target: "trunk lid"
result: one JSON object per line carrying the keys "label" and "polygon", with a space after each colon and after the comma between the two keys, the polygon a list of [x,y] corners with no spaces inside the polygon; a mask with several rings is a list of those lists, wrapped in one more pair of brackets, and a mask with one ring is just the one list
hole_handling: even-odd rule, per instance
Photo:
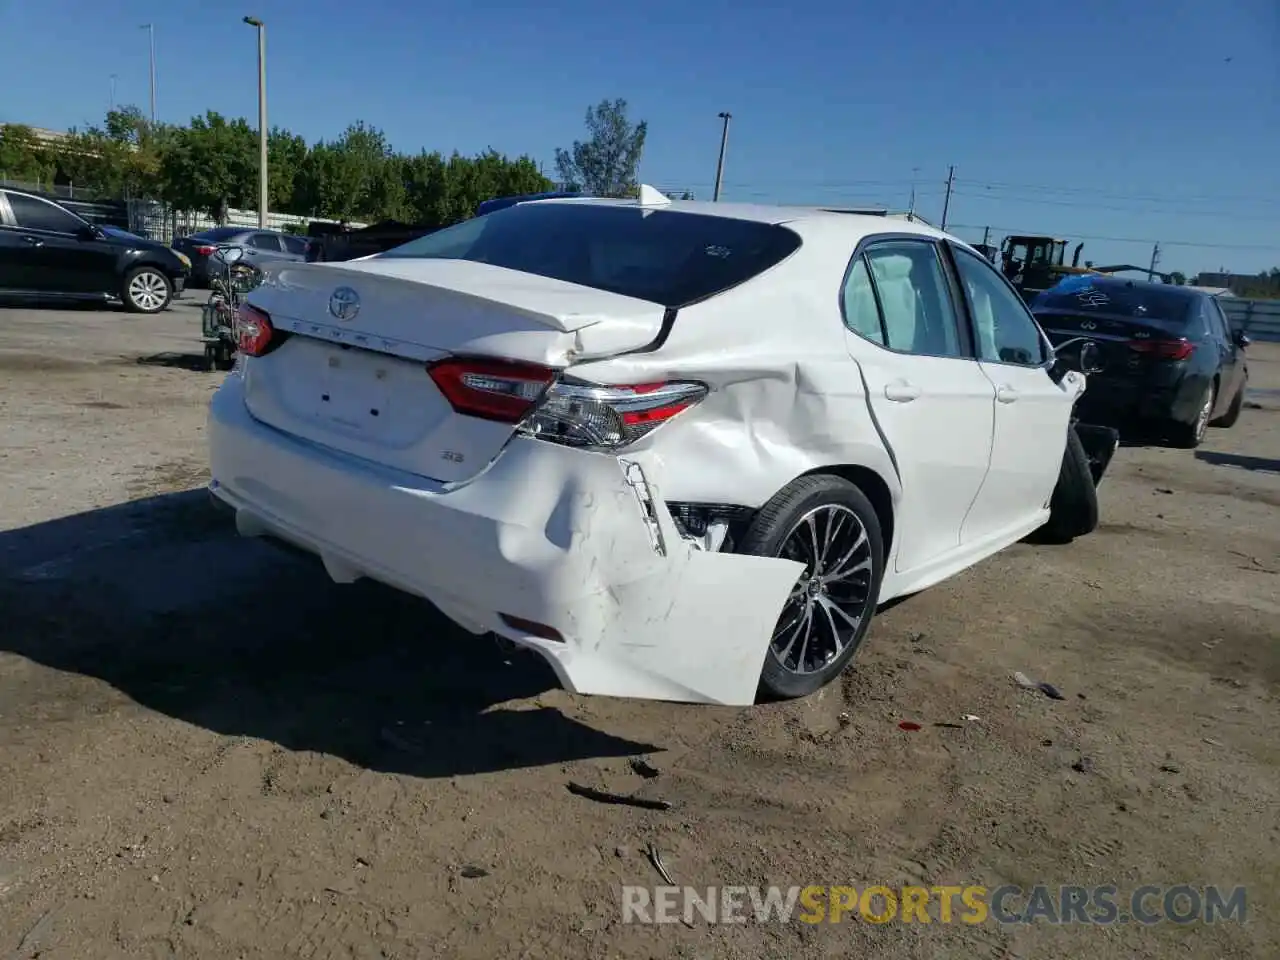
{"label": "trunk lid", "polygon": [[290,434],[371,461],[447,483],[463,481],[475,475],[497,456],[514,431],[513,425],[457,414],[426,372],[425,363],[451,354],[517,360],[560,369],[576,359],[611,355],[646,345],[658,335],[666,312],[663,305],[480,263],[451,260],[376,259],[341,263],[274,263],[268,268],[266,280],[248,296],[252,305],[268,313],[276,329],[292,334],[277,350],[244,364],[246,406],[256,419]]}
{"label": "trunk lid", "polygon": [[1140,376],[1153,361],[1131,348],[1130,344],[1142,341],[1176,340],[1186,336],[1186,323],[1096,312],[1080,312],[1037,309],[1036,316],[1049,339],[1056,346],[1069,339],[1085,337],[1098,343],[1104,375]]}

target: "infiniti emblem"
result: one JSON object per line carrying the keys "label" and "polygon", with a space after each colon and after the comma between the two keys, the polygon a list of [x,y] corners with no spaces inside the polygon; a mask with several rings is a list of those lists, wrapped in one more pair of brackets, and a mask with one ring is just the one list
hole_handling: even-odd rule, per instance
{"label": "infiniti emblem", "polygon": [[1095,322],[1088,320],[1081,322],[1080,326],[1083,329],[1090,330],[1094,330],[1097,328],[1097,324]]}
{"label": "infiniti emblem", "polygon": [[358,293],[350,287],[339,287],[334,291],[329,300],[329,311],[337,320],[346,321],[353,319],[358,313],[360,308],[360,299]]}

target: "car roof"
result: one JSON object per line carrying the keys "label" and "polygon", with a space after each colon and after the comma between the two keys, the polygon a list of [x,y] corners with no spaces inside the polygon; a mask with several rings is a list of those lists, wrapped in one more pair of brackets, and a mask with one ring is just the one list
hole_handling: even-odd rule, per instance
{"label": "car roof", "polygon": [[[737,203],[714,201],[672,200],[663,204],[646,205],[644,209],[679,212],[750,221],[772,225],[788,225],[801,227],[802,231],[832,231],[853,239],[876,233],[896,233],[915,234],[931,238],[952,237],[926,224],[890,216],[841,211],[830,208]],[[630,207],[640,206],[639,200],[584,197],[565,197],[532,201],[539,204],[561,204]]]}

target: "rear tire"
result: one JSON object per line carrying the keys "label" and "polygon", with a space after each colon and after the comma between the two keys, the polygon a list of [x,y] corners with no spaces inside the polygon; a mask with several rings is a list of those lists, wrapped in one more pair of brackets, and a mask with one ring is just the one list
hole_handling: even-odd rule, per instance
{"label": "rear tire", "polygon": [[1094,532],[1099,522],[1097,493],[1087,453],[1075,429],[1069,428],[1059,478],[1050,502],[1050,518],[1041,530],[1047,540],[1058,543],[1067,543],[1076,538]]}
{"label": "rear tire", "polygon": [[1194,449],[1203,442],[1209,425],[1213,408],[1216,402],[1217,382],[1213,381],[1207,386],[1201,401],[1198,415],[1191,424],[1175,421],[1171,425],[1171,438],[1176,446],[1186,449]]}
{"label": "rear tire", "polygon": [[1243,404],[1246,384],[1242,383],[1232,400],[1231,404],[1223,416],[1211,422],[1211,426],[1222,428],[1228,428],[1233,427],[1240,417]]}
{"label": "rear tire", "polygon": [[760,686],[765,698],[787,699],[805,696],[827,685],[844,670],[860,648],[876,609],[884,567],[884,547],[879,519],[872,504],[856,485],[833,475],[813,475],[799,478],[774,496],[756,515],[737,548],[738,553],[802,560],[807,567],[779,616],[762,671]]}
{"label": "rear tire", "polygon": [[167,308],[173,297],[173,286],[168,276],[157,267],[144,265],[128,272],[124,278],[121,291],[121,297],[125,307],[130,312],[145,314],[155,314]]}

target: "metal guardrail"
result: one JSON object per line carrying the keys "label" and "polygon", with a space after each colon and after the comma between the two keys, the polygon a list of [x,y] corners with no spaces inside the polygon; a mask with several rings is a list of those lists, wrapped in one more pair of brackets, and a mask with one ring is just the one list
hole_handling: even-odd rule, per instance
{"label": "metal guardrail", "polygon": [[1234,329],[1242,330],[1255,340],[1275,342],[1280,342],[1280,300],[1219,297],[1218,302]]}

